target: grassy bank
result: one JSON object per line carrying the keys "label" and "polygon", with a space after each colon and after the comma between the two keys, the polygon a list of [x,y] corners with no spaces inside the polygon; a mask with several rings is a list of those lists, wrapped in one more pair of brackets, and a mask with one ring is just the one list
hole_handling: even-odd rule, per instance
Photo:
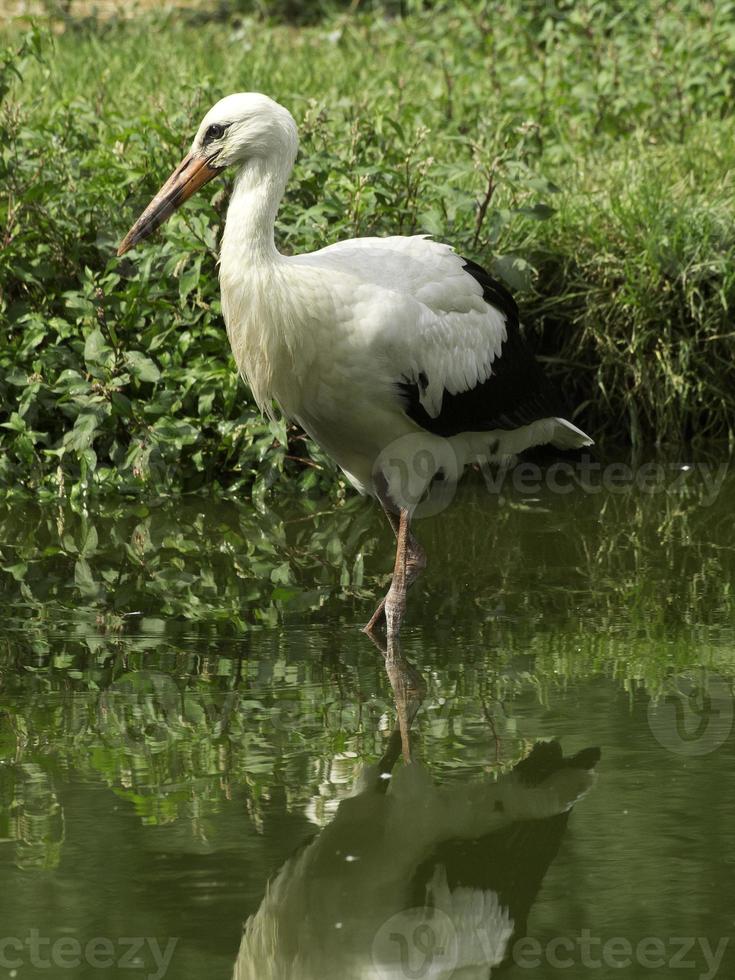
{"label": "grassy bank", "polygon": [[302,127],[302,149],[278,226],[283,250],[304,251],[350,235],[427,231],[446,240],[508,281],[519,298],[527,330],[578,411],[577,420],[598,438],[637,443],[733,438],[735,423],[732,306],[735,299],[735,126],[730,115],[735,87],[735,3],[437,4],[402,19],[340,14],[301,29],[251,18],[210,21],[186,12],[126,21],[67,23],[62,34],[10,24],[0,68],[0,177],[5,193],[0,200],[0,485],[46,488],[100,486],[192,489],[207,485],[269,487],[286,466],[301,487],[334,485],[335,470],[295,432],[263,423],[234,373],[220,316],[214,252],[227,205],[224,182],[205,188],[152,243],[120,261],[114,257],[116,243],[184,151],[205,108],[229,90],[262,89],[289,106]]}

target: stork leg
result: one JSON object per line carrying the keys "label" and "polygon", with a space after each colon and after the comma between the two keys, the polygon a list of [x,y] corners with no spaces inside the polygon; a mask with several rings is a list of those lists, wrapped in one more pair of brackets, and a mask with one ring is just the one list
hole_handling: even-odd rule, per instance
{"label": "stork leg", "polygon": [[[426,568],[427,562],[426,552],[415,537],[409,528],[406,565],[407,587],[410,587],[422,571]],[[397,539],[399,531],[399,516],[380,501]]]}
{"label": "stork leg", "polygon": [[385,618],[387,633],[389,638],[398,636],[406,605],[406,592],[426,563],[425,554],[410,532],[410,512],[406,509],[401,509],[397,516],[385,508],[392,526],[396,534],[396,557],[391,587],[364,629],[368,634],[372,633],[382,618]]}
{"label": "stork leg", "polygon": [[[407,528],[407,541],[404,545],[405,559],[403,575],[403,610],[405,609],[405,593],[426,567],[427,561],[425,552],[410,530],[410,521],[407,511],[396,514],[387,501],[379,497],[382,506],[396,536],[397,543],[396,568],[399,561],[401,516],[405,513]],[[362,630],[370,636],[384,618],[387,624],[386,605],[393,589],[393,583],[388,593],[381,601],[369,621]],[[402,619],[403,611],[399,617]]]}
{"label": "stork leg", "polygon": [[405,612],[407,587],[407,565],[410,517],[407,509],[401,508],[399,515],[398,531],[396,537],[396,556],[393,575],[390,588],[385,598],[384,611],[387,633],[389,640],[398,635]]}

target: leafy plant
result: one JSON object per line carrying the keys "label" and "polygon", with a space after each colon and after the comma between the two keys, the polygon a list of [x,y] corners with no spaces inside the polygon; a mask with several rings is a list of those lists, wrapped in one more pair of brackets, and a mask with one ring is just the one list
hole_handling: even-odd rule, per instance
{"label": "leafy plant", "polygon": [[[36,30],[23,37],[9,30],[0,73],[0,175],[5,192],[0,202],[0,450],[0,485],[41,491],[255,489],[256,495],[275,484],[344,492],[334,467],[296,431],[261,420],[229,356],[219,308],[216,257],[228,185],[214,184],[186,205],[154,242],[119,261],[115,244],[181,156],[204,109],[227,90],[265,89],[290,106],[301,123],[302,149],[279,219],[278,234],[284,251],[305,251],[351,235],[428,232],[453,243],[460,252],[487,265],[517,292],[528,332],[592,434],[637,443],[732,437],[735,406],[730,317],[735,287],[732,223],[733,126],[730,111],[735,76],[731,2],[633,5],[589,2],[571,4],[440,4],[393,21],[362,10],[298,29],[241,18],[198,23],[153,13],[128,21],[73,21],[57,36]],[[167,32],[163,53],[150,24]]]}

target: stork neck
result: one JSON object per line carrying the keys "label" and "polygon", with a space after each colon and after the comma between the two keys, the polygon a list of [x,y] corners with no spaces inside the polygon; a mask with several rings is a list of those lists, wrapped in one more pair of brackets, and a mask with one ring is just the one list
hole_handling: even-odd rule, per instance
{"label": "stork neck", "polygon": [[265,160],[253,159],[245,164],[237,174],[228,210],[222,242],[222,264],[229,260],[254,264],[266,264],[275,262],[279,257],[274,240],[274,227],[279,204],[284,192],[288,173],[270,169]]}

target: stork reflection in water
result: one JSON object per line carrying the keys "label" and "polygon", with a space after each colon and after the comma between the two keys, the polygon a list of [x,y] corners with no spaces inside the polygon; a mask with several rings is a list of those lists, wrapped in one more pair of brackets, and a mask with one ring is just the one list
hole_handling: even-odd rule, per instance
{"label": "stork reflection in water", "polygon": [[590,445],[592,440],[565,416],[565,407],[521,338],[516,304],[506,288],[476,264],[426,236],[367,237],[338,242],[313,253],[283,256],[273,243],[276,214],[297,154],[297,127],[289,111],[263,94],[241,92],[222,99],[204,116],[189,152],[120,244],[118,255],[124,254],[158,227],[195,191],[229,167],[236,173],[222,240],[220,272],[222,308],[234,357],[260,408],[271,415],[275,403],[333,457],[357,490],[377,497],[396,535],[396,556],[390,589],[366,626],[369,632],[385,621],[389,637],[397,635],[405,612],[406,592],[427,560],[409,527],[415,508],[437,478],[453,484],[473,459],[506,461],[525,449],[545,443],[565,450]]}
{"label": "stork reflection in water", "polygon": [[511,957],[513,943],[525,935],[529,912],[563,837],[571,809],[591,788],[600,751],[590,748],[565,759],[557,742],[537,742],[529,755],[500,777],[436,786],[427,768],[416,760],[397,765],[401,752],[410,759],[410,725],[423,697],[423,680],[392,644],[388,667],[397,702],[398,726],[381,761],[364,769],[353,796],[342,800],[331,823],[287,861],[269,883],[259,909],[246,921],[233,980],[383,980],[414,975],[439,980],[484,980]]}

